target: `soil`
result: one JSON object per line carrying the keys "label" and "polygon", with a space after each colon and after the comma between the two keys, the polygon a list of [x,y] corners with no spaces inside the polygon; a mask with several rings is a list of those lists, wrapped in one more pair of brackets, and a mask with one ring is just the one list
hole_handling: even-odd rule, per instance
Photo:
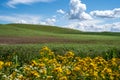
{"label": "soil", "polygon": [[75,40],[64,39],[60,38],[52,37],[0,37],[0,44],[29,44],[42,43],[65,43],[63,42],[67,43],[71,42],[75,42]]}
{"label": "soil", "polygon": [[[43,36],[41,37],[0,37],[0,44],[31,44],[44,43],[75,43],[86,44],[86,43],[90,44],[94,44],[102,41],[96,40],[98,41],[94,40],[75,40],[62,38],[53,37]],[[104,42],[107,43],[109,42]],[[111,44],[110,41],[109,43]]]}

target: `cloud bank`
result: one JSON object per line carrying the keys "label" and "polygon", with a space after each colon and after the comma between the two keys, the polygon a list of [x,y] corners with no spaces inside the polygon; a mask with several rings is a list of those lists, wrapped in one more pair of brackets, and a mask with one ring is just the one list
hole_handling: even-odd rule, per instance
{"label": "cloud bank", "polygon": [[56,19],[52,18],[42,18],[39,16],[32,15],[26,14],[16,14],[14,15],[10,15],[8,16],[4,15],[0,16],[0,21],[3,21],[11,23],[15,23],[28,24],[37,24],[50,25],[54,25],[54,24],[56,21]]}
{"label": "cloud bank", "polygon": [[103,24],[98,24],[103,22],[102,21],[92,20],[91,21],[87,21],[77,22],[73,22],[68,25],[64,26],[66,27],[70,27],[69,28],[80,30],[83,31],[87,32],[85,31],[92,32],[102,32],[106,31],[111,32],[120,32],[120,22],[111,23],[107,24],[109,23]]}
{"label": "cloud bank", "polygon": [[[79,30],[83,31],[96,32],[108,31],[115,32],[120,32],[120,22],[115,22],[115,21],[111,23],[107,22],[105,19],[105,18],[109,19],[109,21],[113,19],[116,20],[114,19],[120,18],[120,8],[116,8],[112,10],[106,10],[102,11],[98,10],[92,11],[90,13],[86,13],[87,8],[85,4],[80,1],[82,0],[70,0],[70,10],[68,14],[69,14],[69,18],[70,20],[69,20],[67,25],[64,26],[66,27]],[[70,21],[71,19],[73,21]]]}
{"label": "cloud bank", "polygon": [[120,18],[120,8],[116,8],[112,10],[108,10],[100,11],[101,10],[92,11],[89,13],[93,16],[103,18]]}

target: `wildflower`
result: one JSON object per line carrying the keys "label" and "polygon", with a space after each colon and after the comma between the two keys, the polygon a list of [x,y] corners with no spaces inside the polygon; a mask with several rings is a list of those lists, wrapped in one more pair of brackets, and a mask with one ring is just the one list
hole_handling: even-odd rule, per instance
{"label": "wildflower", "polygon": [[3,68],[4,62],[2,61],[0,61],[0,70]]}
{"label": "wildflower", "polygon": [[92,69],[96,69],[97,67],[98,66],[94,63],[90,63],[89,67]]}
{"label": "wildflower", "polygon": [[72,74],[71,73],[71,72],[68,68],[66,71],[67,76],[68,75]]}
{"label": "wildflower", "polygon": [[47,73],[46,69],[43,69],[39,71],[43,74],[46,74]]}
{"label": "wildflower", "polygon": [[31,74],[37,78],[40,77],[39,73],[35,70],[30,72],[32,73]]}
{"label": "wildflower", "polygon": [[24,80],[24,79],[23,75],[19,75],[18,78],[20,80]]}
{"label": "wildflower", "polygon": [[105,77],[104,73],[101,73],[101,76],[104,80],[105,78]]}
{"label": "wildflower", "polygon": [[65,76],[63,76],[58,79],[60,80],[67,80],[67,77]]}
{"label": "wildflower", "polygon": [[110,78],[110,80],[114,80],[114,76],[111,75]]}
{"label": "wildflower", "polygon": [[43,57],[40,62],[44,61],[45,62],[46,62],[50,59]]}
{"label": "wildflower", "polygon": [[5,66],[9,67],[10,66],[12,65],[12,62],[5,62]]}
{"label": "wildflower", "polygon": [[53,77],[54,76],[47,76],[47,80],[51,80]]}
{"label": "wildflower", "polygon": [[49,56],[54,55],[54,52],[49,52]]}
{"label": "wildflower", "polygon": [[118,67],[119,71],[120,69],[120,64]]}
{"label": "wildflower", "polygon": [[61,67],[58,67],[54,69],[53,72],[55,72],[59,73],[63,72]]}
{"label": "wildflower", "polygon": [[96,71],[94,71],[93,76],[98,77],[98,72]]}
{"label": "wildflower", "polygon": [[11,75],[12,79],[13,78],[16,76],[17,72],[15,70]]}
{"label": "wildflower", "polygon": [[37,62],[34,60],[32,60],[32,64],[30,65],[35,66],[37,65]]}
{"label": "wildflower", "polygon": [[50,49],[46,46],[45,46],[40,50],[45,51],[50,51]]}
{"label": "wildflower", "polygon": [[111,73],[113,71],[109,68],[104,68],[104,72],[109,73]]}
{"label": "wildflower", "polygon": [[45,64],[43,63],[41,63],[37,65],[41,68],[45,67]]}
{"label": "wildflower", "polygon": [[73,58],[74,54],[74,53],[70,51],[66,53],[65,56],[69,58]]}
{"label": "wildflower", "polygon": [[0,61],[0,62],[1,67],[4,63],[3,61]]}
{"label": "wildflower", "polygon": [[75,71],[79,71],[80,69],[80,67],[76,67],[78,66],[74,67],[73,71],[74,70]]}
{"label": "wildflower", "polygon": [[113,66],[117,66],[116,59],[117,58],[112,58],[111,63]]}
{"label": "wildflower", "polygon": [[30,71],[32,69],[28,66],[25,66],[24,69],[26,71]]}

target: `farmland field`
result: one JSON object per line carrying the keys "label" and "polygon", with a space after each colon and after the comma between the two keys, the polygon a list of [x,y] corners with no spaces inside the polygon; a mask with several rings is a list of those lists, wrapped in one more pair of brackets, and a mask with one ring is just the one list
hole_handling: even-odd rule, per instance
{"label": "farmland field", "polygon": [[[2,65],[2,61],[10,64],[6,66],[10,66],[11,63],[7,61],[12,61],[14,65],[12,65],[11,69],[7,68],[4,68],[5,70],[7,69],[7,71],[11,70],[14,71],[13,68],[18,68],[19,71],[23,66],[23,65],[30,68],[30,65],[25,65],[27,64],[31,64],[29,63],[33,60],[37,61],[40,57],[40,53],[43,46],[47,46],[46,48],[49,50],[47,47],[49,47],[56,57],[54,57],[57,61],[58,64],[59,62],[58,55],[60,55],[62,57],[66,57],[66,60],[73,64],[75,64],[78,62],[73,62],[64,55],[69,51],[73,53],[74,53],[75,57],[72,56],[73,60],[76,60],[75,56],[79,57],[80,60],[91,60],[91,64],[93,62],[93,65],[87,63],[87,61],[84,63],[86,64],[90,65],[85,67],[87,68],[90,66],[95,66],[94,64],[98,64],[93,60],[99,59],[104,61],[106,63],[101,65],[106,67],[105,68],[107,71],[107,67],[109,71],[104,74],[103,75],[100,71],[101,70],[104,70],[105,72],[104,67],[100,68],[102,69],[97,69],[98,65],[96,65],[96,69],[96,70],[100,70],[99,71],[96,71],[95,74],[91,76],[93,73],[85,72],[82,69],[83,73],[82,74],[83,76],[80,75],[76,77],[75,76],[71,78],[79,79],[79,78],[87,80],[88,79],[99,79],[99,77],[103,77],[101,79],[111,79],[120,79],[119,75],[120,75],[119,71],[116,70],[120,70],[120,63],[116,61],[118,60],[119,62],[120,54],[120,33],[116,32],[83,32],[76,30],[64,28],[62,28],[54,26],[32,25],[28,24],[1,24],[0,27],[0,67],[4,67]],[[52,73],[51,74],[49,70],[45,70],[49,72],[47,73],[41,77],[33,70],[30,75],[33,75],[33,77],[29,79],[32,79],[36,77],[37,77],[36,80],[38,80],[43,78],[47,79],[46,74],[52,75],[53,77],[53,74],[55,75],[56,73]],[[76,70],[77,68],[79,72],[78,66],[76,66],[70,65],[72,68],[69,68],[69,70],[72,69],[73,73],[76,75],[78,74]],[[69,64],[66,65],[62,63],[60,63],[60,70],[62,65],[62,70],[67,70],[63,68],[68,66]],[[63,77],[61,80],[66,80],[66,77],[64,77],[65,76],[67,76],[67,73],[62,73],[65,72],[66,71],[62,71],[64,72],[61,72]],[[47,65],[43,67],[48,67],[46,62],[45,64],[43,60],[41,62],[45,65]],[[35,63],[31,65],[34,67],[37,67],[36,63],[32,62]],[[58,79],[57,74],[55,78],[55,76],[52,78],[50,79]],[[9,73],[9,71],[8,74],[6,76],[14,74],[14,72]],[[110,65],[112,61],[116,63],[114,65]],[[1,72],[0,75],[0,76],[4,73],[4,69],[2,74]],[[44,55],[47,59],[49,57],[45,55]],[[19,73],[22,74],[27,74],[26,72],[24,73]],[[27,76],[23,78],[27,79],[26,77],[29,75],[24,75]],[[56,63],[54,67],[57,68]],[[67,78],[69,78],[69,80],[71,76],[68,76]],[[96,72],[99,72],[100,74],[96,75],[98,74]],[[107,73],[109,73],[109,75],[106,76]],[[106,65],[104,64],[108,65],[109,66],[104,66]],[[113,70],[113,73],[110,71]],[[4,79],[3,77],[0,79]],[[66,75],[63,76],[63,74],[64,74]],[[51,68],[53,66],[52,64]],[[49,58],[52,59],[54,58]],[[17,65],[16,67],[14,66]],[[115,77],[117,78],[112,78]],[[75,67],[75,71],[74,69]]]}

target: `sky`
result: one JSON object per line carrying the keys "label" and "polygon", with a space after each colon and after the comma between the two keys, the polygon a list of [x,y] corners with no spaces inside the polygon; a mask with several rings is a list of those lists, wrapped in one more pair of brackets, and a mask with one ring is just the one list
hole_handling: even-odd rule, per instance
{"label": "sky", "polygon": [[120,1],[118,0],[0,0],[0,24],[16,23],[29,24],[36,24],[49,25],[58,26],[62,27],[75,29],[83,31],[96,32],[101,32],[105,31],[114,32],[120,32]]}

